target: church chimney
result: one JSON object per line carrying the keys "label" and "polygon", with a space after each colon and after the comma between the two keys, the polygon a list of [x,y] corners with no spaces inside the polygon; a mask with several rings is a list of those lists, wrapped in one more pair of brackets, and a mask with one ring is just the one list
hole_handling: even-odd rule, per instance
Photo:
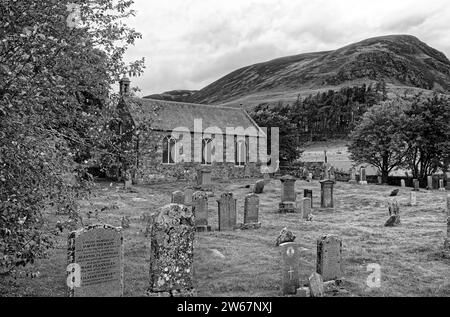
{"label": "church chimney", "polygon": [[128,94],[129,94],[130,90],[130,83],[131,83],[130,79],[125,76],[119,81],[120,91],[120,95],[122,96]]}

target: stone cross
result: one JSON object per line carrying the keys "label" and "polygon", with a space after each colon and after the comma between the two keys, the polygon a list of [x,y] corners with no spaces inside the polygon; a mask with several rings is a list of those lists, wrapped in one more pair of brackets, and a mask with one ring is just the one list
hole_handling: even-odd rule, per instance
{"label": "stone cross", "polygon": [[284,176],[280,179],[281,183],[281,202],[279,205],[279,212],[282,213],[294,213],[295,211],[295,203],[296,199],[295,186],[296,179],[289,175],[285,175],[287,176]]}
{"label": "stone cross", "polygon": [[67,278],[68,293],[69,297],[119,297],[123,296],[124,281],[123,274],[123,237],[121,229],[107,225],[93,225],[70,233],[68,239],[68,255]]}
{"label": "stone cross", "polygon": [[195,222],[193,213],[186,206],[177,204],[171,204],[161,208],[158,212],[155,218],[151,229],[150,254],[150,286],[148,292],[148,296],[173,296],[174,293],[178,294],[183,293],[185,296],[194,295],[193,270],[194,241],[195,233]]}
{"label": "stone cross", "polygon": [[324,281],[337,280],[341,279],[343,275],[342,262],[342,240],[338,237],[334,235],[327,235],[320,238],[317,242],[317,259],[316,272],[321,275]]}
{"label": "stone cross", "polygon": [[363,185],[367,185],[367,184],[366,168],[365,167],[361,167],[360,170],[360,184]]}
{"label": "stone cross", "polygon": [[232,193],[223,193],[218,201],[217,199],[218,207],[219,231],[223,231],[234,230],[237,226],[237,214],[236,208],[237,200],[234,198]]}
{"label": "stone cross", "polygon": [[203,192],[195,192],[192,197],[192,211],[194,215],[195,219],[195,223],[196,231],[203,232],[211,231],[211,228],[208,224],[208,197],[207,193]]}
{"label": "stone cross", "polygon": [[300,285],[299,276],[299,253],[297,245],[292,242],[287,243],[280,244],[280,248],[282,263],[282,270],[281,287],[282,295],[291,295],[295,294]]}
{"label": "stone cross", "polygon": [[176,204],[180,204],[184,205],[185,203],[185,194],[181,191],[176,191],[172,193],[172,196],[171,203]]}
{"label": "stone cross", "polygon": [[330,180],[325,180],[320,182],[321,184],[321,209],[334,209],[334,204],[333,189],[335,182]]}

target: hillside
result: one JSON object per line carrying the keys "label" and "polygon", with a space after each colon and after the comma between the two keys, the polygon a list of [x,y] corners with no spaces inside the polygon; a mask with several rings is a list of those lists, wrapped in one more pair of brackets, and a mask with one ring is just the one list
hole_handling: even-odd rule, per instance
{"label": "hillside", "polygon": [[184,90],[175,90],[171,91],[165,92],[161,94],[156,94],[143,97],[146,99],[150,99],[161,100],[170,101],[181,102],[190,98],[193,94],[197,92],[198,91]]}
{"label": "hillside", "polygon": [[280,100],[294,100],[298,94],[307,94],[314,93],[328,89],[334,89],[344,86],[385,80],[391,90],[400,89],[402,94],[407,89],[434,90],[444,93],[450,92],[450,62],[444,54],[422,42],[418,38],[407,35],[392,35],[373,38],[349,45],[334,51],[329,51],[303,54],[280,58],[274,60],[245,67],[231,73],[184,99],[184,101],[197,103],[224,104],[237,106],[241,103],[247,106],[265,102],[276,102]]}

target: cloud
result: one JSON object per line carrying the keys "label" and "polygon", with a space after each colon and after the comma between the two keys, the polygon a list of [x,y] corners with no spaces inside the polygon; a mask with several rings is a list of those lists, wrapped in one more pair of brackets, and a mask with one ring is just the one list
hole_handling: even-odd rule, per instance
{"label": "cloud", "polygon": [[450,29],[450,6],[447,0],[434,0],[430,1],[416,0],[380,0],[376,1],[360,0],[335,1],[331,0],[174,0],[167,1],[150,0],[135,0],[134,8],[137,12],[137,16],[127,22],[143,34],[143,39],[130,49],[126,56],[128,60],[146,57],[147,67],[145,75],[132,81],[142,89],[144,95],[176,89],[200,89],[232,71],[251,64],[285,56],[321,50],[332,50],[366,38],[395,33],[406,33],[414,35],[450,56],[450,42],[448,36]]}

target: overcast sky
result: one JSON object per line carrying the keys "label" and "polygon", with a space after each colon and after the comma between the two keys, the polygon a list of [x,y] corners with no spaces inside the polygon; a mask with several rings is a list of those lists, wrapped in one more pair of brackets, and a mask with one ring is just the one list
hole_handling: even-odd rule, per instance
{"label": "overcast sky", "polygon": [[175,89],[200,89],[232,71],[244,66],[285,56],[309,52],[335,49],[371,37],[390,34],[412,34],[450,57],[450,1],[446,0],[252,0],[135,0],[134,8],[137,12],[137,16],[127,22],[144,35],[126,54],[127,61],[145,56],[147,69],[141,78],[132,78],[133,85],[141,87],[143,96]]}

